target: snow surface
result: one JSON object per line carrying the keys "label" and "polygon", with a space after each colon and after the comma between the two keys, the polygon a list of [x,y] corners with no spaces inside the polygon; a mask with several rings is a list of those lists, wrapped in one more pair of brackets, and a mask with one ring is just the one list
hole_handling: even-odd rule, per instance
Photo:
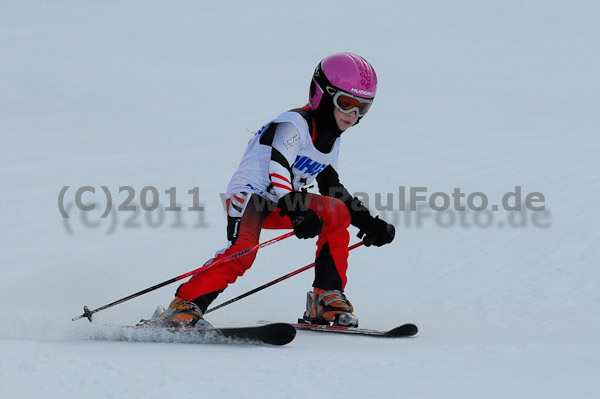
{"label": "snow surface", "polygon": [[[593,1],[342,1],[287,3],[275,1],[234,2],[158,1],[4,1],[0,2],[0,206],[2,213],[0,251],[0,397],[5,398],[241,397],[290,398],[316,395],[331,397],[488,398],[599,398],[600,338],[599,210],[600,178],[598,157],[600,124],[598,3]],[[516,186],[545,195],[546,211],[517,214],[518,228],[507,212],[494,212],[494,223],[484,228],[473,225],[474,213],[444,215],[457,218],[453,224],[430,211],[420,225],[398,212],[384,215],[399,228],[394,244],[380,248],[359,248],[351,253],[347,292],[364,327],[388,328],[411,320],[421,327],[417,337],[403,341],[302,333],[287,347],[218,346],[88,341],[95,327],[85,320],[70,322],[86,304],[92,309],[200,266],[225,244],[225,222],[220,197],[253,131],[284,110],[305,105],[311,71],[322,57],[337,51],[353,51],[366,57],[376,68],[380,83],[377,99],[367,117],[344,135],[340,162],[342,181],[351,191],[396,193],[400,187],[428,186],[428,192],[485,192],[493,203]],[[291,321],[300,315],[313,277],[309,271],[209,315],[209,321],[218,326],[253,324],[260,319]],[[291,238],[261,251],[253,268],[216,300],[215,305],[313,261],[314,243]],[[162,205],[168,205],[167,189],[174,186],[184,211],[165,215],[117,212],[102,220],[103,185],[110,189],[118,205],[126,196],[117,189],[126,185],[136,189],[135,205],[144,186],[157,187]],[[171,300],[175,284],[97,314],[95,324],[133,323]],[[83,200],[101,205],[84,220],[72,204],[77,187],[96,186],[96,194],[86,193]],[[64,220],[57,207],[61,187],[71,186],[64,199],[72,218]],[[197,186],[204,213],[185,211]],[[266,232],[263,240],[282,233]]]}

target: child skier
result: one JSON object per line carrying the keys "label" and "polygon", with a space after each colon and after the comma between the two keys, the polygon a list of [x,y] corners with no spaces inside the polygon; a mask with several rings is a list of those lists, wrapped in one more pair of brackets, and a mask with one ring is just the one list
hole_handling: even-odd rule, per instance
{"label": "child skier", "polygon": [[[376,93],[377,79],[374,69],[363,57],[350,53],[339,53],[328,56],[318,64],[311,81],[308,105],[282,114],[261,128],[249,143],[240,163],[229,184],[227,191],[227,249],[214,259],[217,260],[258,244],[261,229],[293,229],[298,238],[306,239],[318,236],[313,291],[308,292],[305,320],[310,323],[358,326],[358,319],[353,313],[353,307],[344,294],[346,278],[350,224],[357,227],[365,245],[380,246],[392,242],[395,234],[393,226],[376,217],[371,217],[369,210],[357,198],[353,198],[340,182],[338,174],[338,155],[342,133],[359,122],[371,105]],[[175,299],[156,322],[169,326],[211,326],[202,316],[210,303],[251,266],[257,253],[253,253],[229,261],[196,275],[178,288]],[[316,179],[320,195],[309,193],[302,189]]]}

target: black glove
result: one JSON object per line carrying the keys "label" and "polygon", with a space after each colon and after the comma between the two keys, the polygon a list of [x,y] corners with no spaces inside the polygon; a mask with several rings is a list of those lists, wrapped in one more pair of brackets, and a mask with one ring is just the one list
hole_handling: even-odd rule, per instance
{"label": "black glove", "polygon": [[396,234],[396,230],[394,226],[380,219],[376,216],[363,226],[363,227],[358,233],[357,237],[362,239],[365,246],[369,247],[372,245],[379,247],[383,245],[388,244],[393,241]]}
{"label": "black glove", "polygon": [[349,199],[345,202],[351,216],[351,224],[359,229],[358,237],[363,239],[364,244],[367,246],[375,245],[376,246],[381,246],[392,242],[395,235],[395,229],[393,225],[389,224],[382,220],[377,215],[375,218],[371,216],[369,211],[357,197]]}
{"label": "black glove", "polygon": [[380,219],[377,215],[366,225],[359,232],[357,236],[362,239],[365,246],[369,246],[374,245],[378,247],[392,242],[395,236],[395,230],[394,226]]}
{"label": "black glove", "polygon": [[304,239],[312,238],[320,234],[324,225],[322,219],[312,210],[307,208],[307,206],[304,200],[304,193],[298,192],[292,192],[279,199],[278,206],[281,210],[280,214],[283,216],[288,216],[292,223],[295,235],[299,238]]}

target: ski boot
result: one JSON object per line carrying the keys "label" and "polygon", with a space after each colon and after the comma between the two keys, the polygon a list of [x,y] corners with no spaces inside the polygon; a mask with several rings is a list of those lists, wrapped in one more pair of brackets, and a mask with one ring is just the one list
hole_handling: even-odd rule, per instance
{"label": "ski boot", "polygon": [[349,327],[358,327],[358,319],[353,313],[353,306],[342,292],[338,290],[327,290],[314,287],[314,291],[309,291],[307,294],[306,310],[303,317],[303,321],[312,324],[316,324],[329,325],[333,322],[333,325]]}
{"label": "ski boot", "polygon": [[160,313],[160,306],[148,323],[166,327],[187,327],[208,328],[212,328],[212,325],[203,318],[202,312],[198,306],[195,303],[187,301],[180,297],[176,296],[167,309]]}

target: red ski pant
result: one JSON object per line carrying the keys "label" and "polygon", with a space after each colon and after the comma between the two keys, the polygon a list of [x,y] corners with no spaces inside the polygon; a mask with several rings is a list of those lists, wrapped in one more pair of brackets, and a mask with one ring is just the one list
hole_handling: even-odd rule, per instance
{"label": "red ski pant", "polygon": [[[351,219],[347,207],[342,201],[329,197],[308,193],[306,197],[307,205],[324,221],[324,226],[317,240],[315,279],[313,286],[326,289],[344,289],[347,280],[346,276],[349,238],[348,227]],[[251,198],[247,198],[248,202],[241,217],[234,242],[225,252],[217,256],[215,260],[225,257],[251,247],[259,243],[261,229],[292,229],[292,224],[287,216],[281,216],[278,208],[271,212],[256,204],[252,199],[257,198],[256,194]],[[256,256],[254,252],[229,261],[196,275],[179,287],[177,295],[186,300],[191,301],[205,294],[214,293],[224,290],[229,284],[233,283],[251,267]],[[290,250],[289,256],[283,262],[286,266],[291,267],[296,259],[294,251]]]}

